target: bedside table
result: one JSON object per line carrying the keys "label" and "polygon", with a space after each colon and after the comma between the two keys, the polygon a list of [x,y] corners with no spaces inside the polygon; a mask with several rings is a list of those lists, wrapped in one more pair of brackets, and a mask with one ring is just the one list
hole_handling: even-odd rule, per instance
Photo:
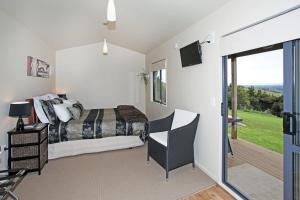
{"label": "bedside table", "polygon": [[40,176],[41,171],[44,166],[48,161],[48,124],[40,124],[35,128],[26,129],[23,131],[19,131],[13,130],[8,132],[8,166],[10,170],[18,169],[23,168],[30,172],[34,172],[37,171]]}

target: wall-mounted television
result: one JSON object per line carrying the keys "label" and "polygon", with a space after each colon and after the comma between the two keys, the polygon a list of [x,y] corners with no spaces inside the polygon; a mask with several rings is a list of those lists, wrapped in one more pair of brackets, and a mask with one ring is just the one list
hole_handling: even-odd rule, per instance
{"label": "wall-mounted television", "polygon": [[202,55],[201,46],[199,41],[197,41],[184,47],[180,49],[180,53],[181,57],[182,67],[186,67],[194,65],[201,64],[202,62]]}

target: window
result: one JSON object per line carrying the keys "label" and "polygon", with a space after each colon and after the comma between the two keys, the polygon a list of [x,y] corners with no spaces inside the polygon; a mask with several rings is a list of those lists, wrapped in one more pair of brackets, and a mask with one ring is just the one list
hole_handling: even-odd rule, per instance
{"label": "window", "polygon": [[153,101],[161,104],[166,105],[166,90],[167,84],[166,79],[167,81],[166,73],[166,69],[159,69],[161,70],[153,71]]}

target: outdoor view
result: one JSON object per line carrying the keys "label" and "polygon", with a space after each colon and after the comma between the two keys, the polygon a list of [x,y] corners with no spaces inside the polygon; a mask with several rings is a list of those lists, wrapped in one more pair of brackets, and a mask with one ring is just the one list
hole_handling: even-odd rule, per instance
{"label": "outdoor view", "polygon": [[[238,117],[243,120],[238,125],[238,138],[242,139],[279,153],[283,154],[283,143],[282,122],[283,100],[283,54],[282,49],[270,52],[237,58],[237,81],[238,85],[237,90],[238,99],[237,103],[238,113]],[[228,81],[230,83],[228,90],[228,97],[231,97],[232,92],[231,77],[230,75]],[[229,114],[231,111],[231,98],[228,98]],[[230,66],[228,75],[231,73]],[[229,129],[228,134],[232,133]],[[229,60],[229,67],[231,60]]]}
{"label": "outdoor view", "polygon": [[264,200],[283,200],[283,131],[282,127],[283,95],[283,50],[274,50],[266,52],[237,57],[232,56],[228,61],[228,140],[229,153],[227,161],[228,171],[227,169],[228,182],[243,194],[251,199]]}
{"label": "outdoor view", "polygon": [[154,71],[153,74],[153,84],[154,88],[153,99],[155,102],[158,102],[162,104],[166,105],[167,98],[166,96],[167,78],[166,69],[160,69],[162,70]]}

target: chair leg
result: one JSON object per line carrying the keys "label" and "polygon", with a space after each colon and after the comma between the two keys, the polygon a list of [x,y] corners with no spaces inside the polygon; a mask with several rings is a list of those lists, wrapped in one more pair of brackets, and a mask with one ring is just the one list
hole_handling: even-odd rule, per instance
{"label": "chair leg", "polygon": [[168,170],[166,170],[166,182],[168,182],[169,174]]}
{"label": "chair leg", "polygon": [[195,162],[193,160],[192,165],[193,169],[195,169]]}
{"label": "chair leg", "polygon": [[149,150],[149,143],[148,143],[147,156],[147,162],[148,164],[150,159]]}
{"label": "chair leg", "polygon": [[149,163],[150,159],[149,150],[147,153],[147,163]]}
{"label": "chair leg", "polygon": [[228,139],[228,147],[231,154],[233,157],[233,152],[229,138]]}
{"label": "chair leg", "polygon": [[9,196],[14,200],[19,200],[18,196],[16,196],[13,192],[9,191],[6,192],[8,192],[8,196]]}

